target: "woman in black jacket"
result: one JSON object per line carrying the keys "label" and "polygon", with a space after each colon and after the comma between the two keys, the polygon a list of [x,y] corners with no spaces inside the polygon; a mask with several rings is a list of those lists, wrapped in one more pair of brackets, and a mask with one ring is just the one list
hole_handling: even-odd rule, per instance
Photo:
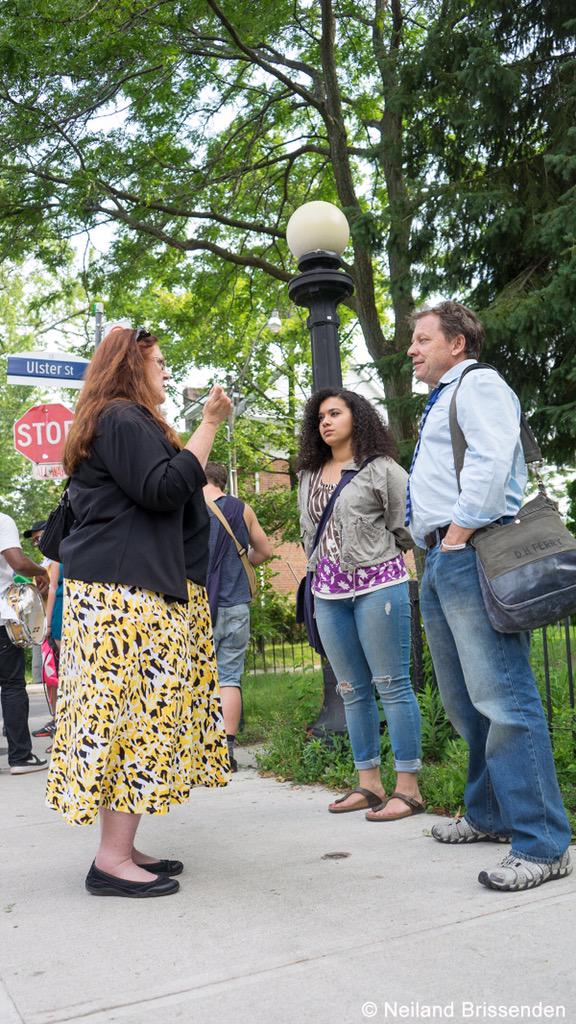
{"label": "woman in black jacket", "polygon": [[134,847],[135,835],[142,813],[166,813],[171,805],[185,802],[193,785],[225,786],[229,769],[221,715],[205,581],[208,557],[209,520],[203,497],[204,468],[218,427],[230,413],[230,401],[219,387],[213,389],[204,407],[202,423],[184,446],[159,411],[169,375],[156,338],[142,329],[113,328],[90,363],[65,452],[65,467],[71,478],[69,493],[76,522],[59,550],[66,580],[57,726],[47,790],[47,802],[73,824],[89,824],[100,818],[101,842],[85,883],[91,894],[142,897],[166,895],[177,891],[182,863],[146,855]]}

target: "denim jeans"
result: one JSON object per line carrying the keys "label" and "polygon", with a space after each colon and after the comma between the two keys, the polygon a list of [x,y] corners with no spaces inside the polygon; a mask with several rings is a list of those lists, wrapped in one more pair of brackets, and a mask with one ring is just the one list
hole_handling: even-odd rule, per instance
{"label": "denim jeans", "polygon": [[219,607],[213,634],[219,681],[220,687],[229,686],[241,687],[241,679],[244,669],[245,656],[250,636],[250,604],[240,604],[235,606],[225,607]]}
{"label": "denim jeans", "polygon": [[315,598],[316,621],[323,645],[338,682],[338,691],[343,699],[347,725],[356,769],[369,769],[380,765],[380,740],[379,717],[375,694],[375,687],[382,701],[394,756],[394,766],[397,772],[417,772],[421,766],[421,737],[419,708],[409,677],[411,614],[407,583],[400,583],[374,592],[349,598],[335,600]]}
{"label": "denim jeans", "polygon": [[438,545],[427,552],[420,598],[421,610],[442,699],[451,722],[469,746],[468,778],[465,793],[466,817],[477,829],[489,833],[512,835],[512,853],[529,860],[549,862],[559,857],[568,847],[571,834],[558,785],[546,720],[529,659],[529,634],[502,634],[495,631],[488,620],[479,585],[475,553],[471,546],[457,552],[441,552]]}
{"label": "denim jeans", "polygon": [[24,650],[12,644],[4,626],[0,626],[0,696],[8,749],[8,759],[10,767],[26,763],[32,751],[32,743],[28,725],[29,701],[25,683],[25,661]]}

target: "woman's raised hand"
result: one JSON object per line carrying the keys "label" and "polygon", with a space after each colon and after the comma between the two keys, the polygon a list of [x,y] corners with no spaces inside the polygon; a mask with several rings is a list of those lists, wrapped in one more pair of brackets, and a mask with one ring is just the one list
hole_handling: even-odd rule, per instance
{"label": "woman's raised hand", "polygon": [[186,443],[185,448],[194,454],[204,468],[206,464],[219,426],[232,414],[233,405],[221,386],[215,385],[210,392],[203,408],[202,421]]}
{"label": "woman's raised hand", "polygon": [[232,403],[230,399],[226,394],[221,386],[216,385],[211,389],[203,409],[203,419],[207,422],[219,424],[225,421],[232,414]]}

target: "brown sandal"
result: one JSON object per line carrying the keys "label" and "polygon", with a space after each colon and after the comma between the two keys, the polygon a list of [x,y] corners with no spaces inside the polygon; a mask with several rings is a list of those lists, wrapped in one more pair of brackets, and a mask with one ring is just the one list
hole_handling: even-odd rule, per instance
{"label": "brown sandal", "polygon": [[[380,807],[368,812],[365,816],[368,821],[381,823],[398,820],[417,814],[425,812],[425,805],[419,801],[412,797],[407,796],[399,792],[395,791],[382,803]],[[407,805],[407,811],[388,816],[378,816],[375,812],[382,809],[394,798],[401,800]]]}
{"label": "brown sandal", "polygon": [[328,809],[330,813],[339,814],[348,813],[361,810],[368,808],[378,808],[384,805],[386,801],[372,791],[362,787],[357,787],[333,802],[336,804],[340,804],[347,800],[353,794],[358,793],[364,797],[365,803],[357,806],[349,807],[345,807],[338,809],[330,807]]}

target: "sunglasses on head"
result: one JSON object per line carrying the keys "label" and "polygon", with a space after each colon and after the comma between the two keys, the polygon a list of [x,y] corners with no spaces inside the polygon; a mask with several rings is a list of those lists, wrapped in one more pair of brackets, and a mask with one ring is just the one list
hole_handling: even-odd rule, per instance
{"label": "sunglasses on head", "polygon": [[151,336],[151,334],[144,326],[140,326],[135,329],[134,334],[134,340],[136,343],[140,340]]}

